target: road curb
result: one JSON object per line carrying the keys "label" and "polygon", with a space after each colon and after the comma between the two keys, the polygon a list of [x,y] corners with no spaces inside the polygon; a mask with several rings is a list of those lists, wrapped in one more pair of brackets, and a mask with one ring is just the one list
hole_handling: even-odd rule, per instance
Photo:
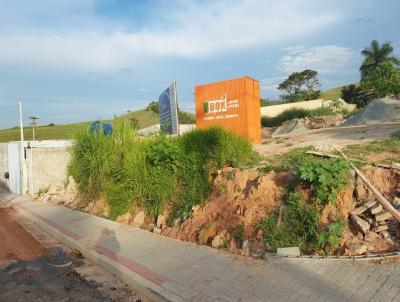
{"label": "road curb", "polygon": [[35,223],[45,231],[64,244],[81,252],[84,257],[115,275],[138,291],[148,299],[143,301],[186,301],[181,297],[176,295],[165,288],[149,281],[133,271],[110,258],[94,250],[90,247],[67,235],[33,215],[17,204],[26,201],[33,201],[31,197],[26,195],[22,195],[18,196],[14,194],[0,194],[0,198],[4,199],[7,205],[11,207],[28,219]]}

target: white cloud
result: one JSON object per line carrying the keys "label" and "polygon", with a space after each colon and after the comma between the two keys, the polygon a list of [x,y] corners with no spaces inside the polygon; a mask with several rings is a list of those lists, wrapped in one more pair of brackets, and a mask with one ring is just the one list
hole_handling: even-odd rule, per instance
{"label": "white cloud", "polygon": [[280,61],[277,67],[278,70],[284,72],[286,75],[296,71],[301,71],[305,69],[312,69],[318,71],[319,74],[324,75],[335,74],[343,72],[350,68],[354,69],[354,65],[357,61],[359,57],[359,54],[351,48],[335,45],[331,45],[311,47],[302,45],[289,48],[286,49],[288,52]]}
{"label": "white cloud", "polygon": [[260,79],[260,86],[263,92],[265,92],[268,96],[277,97],[279,94],[279,90],[277,89],[278,85],[286,79],[286,76],[275,76],[277,77],[273,77]]}
{"label": "white cloud", "polygon": [[[215,1],[197,3],[177,0],[175,9],[168,11],[169,17],[166,21],[148,28],[141,28],[134,31],[112,24],[96,26],[100,24],[91,8],[91,1],[86,1],[84,12],[76,11],[78,6],[66,5],[65,11],[77,17],[65,19],[72,20],[79,26],[61,24],[53,29],[51,24],[44,30],[43,25],[35,32],[35,23],[27,24],[26,31],[19,29],[14,33],[3,34],[0,30],[0,64],[8,63],[65,69],[77,69],[101,71],[110,71],[129,66],[134,66],[152,58],[172,56],[191,58],[201,58],[252,47],[271,45],[307,35],[339,21],[341,13],[326,9],[317,4],[310,12],[310,8],[319,1],[313,0],[308,3],[298,0],[282,0],[278,3],[274,1],[257,0]],[[48,7],[50,1],[43,0]],[[54,17],[49,20],[54,22]]]}

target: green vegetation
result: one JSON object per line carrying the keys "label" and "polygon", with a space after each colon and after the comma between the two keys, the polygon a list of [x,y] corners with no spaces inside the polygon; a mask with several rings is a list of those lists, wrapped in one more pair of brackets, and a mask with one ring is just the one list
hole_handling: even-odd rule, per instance
{"label": "green vegetation", "polygon": [[364,58],[360,68],[361,76],[362,80],[382,63],[388,63],[396,67],[399,67],[400,63],[399,59],[392,55],[394,50],[390,42],[385,42],[381,46],[377,40],[372,40],[370,46],[363,49],[361,53]]}
{"label": "green vegetation", "polygon": [[[40,126],[35,129],[37,140],[51,140],[72,139],[78,134],[88,129],[92,121],[86,122],[61,125],[63,124],[55,125],[53,122],[46,126]],[[158,113],[146,109],[144,110],[133,111],[119,117],[126,120],[136,129],[140,129],[160,123]],[[18,127],[15,127],[10,129],[0,130],[0,142],[16,141],[20,139],[20,131]],[[190,124],[195,122],[195,118],[193,114],[187,112],[179,111],[180,124]],[[24,137],[27,141],[32,139],[32,129],[29,127],[24,127]],[[103,120],[102,123],[110,123],[114,125],[115,121],[113,119],[109,120]]]}
{"label": "green vegetation", "polygon": [[388,95],[395,95],[400,94],[400,73],[399,68],[389,61],[387,61],[377,65],[377,66],[365,74],[360,84],[360,88],[365,91],[372,91],[374,97],[384,97]]}
{"label": "green vegetation", "polygon": [[[182,124],[194,124],[195,122],[195,117],[192,113],[181,111],[178,107],[178,115],[179,123]],[[153,112],[159,114],[159,102],[155,101],[153,101],[149,103],[150,104],[146,107],[146,111]]]}
{"label": "green vegetation", "polygon": [[317,160],[310,155],[301,157],[301,159],[297,164],[295,173],[299,179],[308,183],[315,192],[316,202],[319,204],[336,203],[339,190],[347,184],[347,180],[350,167],[347,161],[341,158],[329,159],[330,160],[323,159]]}
{"label": "green vegetation", "polygon": [[[59,124],[54,126],[49,125],[47,126],[40,126],[35,129],[36,138],[40,140],[57,139],[71,139],[83,131],[87,130],[92,122],[81,122],[83,123],[67,124],[63,125]],[[120,117],[131,121],[135,119],[138,125],[138,129],[150,126],[159,123],[159,116],[153,112],[144,110],[139,110],[131,112]],[[16,141],[20,139],[19,128],[17,127],[10,129],[0,130],[0,142]],[[26,140],[32,140],[32,129],[29,127],[24,127],[24,136]],[[101,122],[114,124],[114,120],[105,120]]]}
{"label": "green vegetation", "polygon": [[212,176],[216,169],[226,166],[236,167],[247,164],[255,158],[250,144],[245,139],[226,132],[220,128],[213,128],[188,132],[179,138],[171,138],[161,134],[151,139],[142,140],[138,137],[127,120],[116,121],[113,134],[107,137],[100,133],[83,132],[77,135],[76,142],[73,148],[69,171],[76,181],[80,191],[88,201],[102,197],[110,204],[110,214],[109,218],[113,219],[127,212],[133,207],[140,207],[145,209],[148,215],[155,218],[165,210],[169,210],[169,224],[178,216],[185,220],[191,213],[192,207],[202,202],[210,194]]}
{"label": "green vegetation", "polygon": [[[330,223],[324,229],[319,226],[320,217],[323,207],[327,204],[335,204],[337,200],[339,190],[347,184],[349,173],[349,166],[347,162],[341,159],[330,159],[316,158],[304,153],[310,149],[296,149],[284,155],[281,155],[271,160],[266,166],[266,171],[290,171],[296,177],[289,186],[290,187],[284,203],[263,219],[260,225],[264,232],[264,238],[270,251],[275,251],[277,247],[299,246],[302,252],[309,253],[320,251],[327,254],[333,253],[337,248],[339,244],[345,224],[344,219],[339,219]],[[307,202],[301,197],[301,194],[294,189],[300,182],[311,189],[311,200]]]}
{"label": "green vegetation", "polygon": [[400,162],[400,132],[395,132],[390,138],[382,140],[376,141],[371,142],[366,144],[350,145],[346,147],[343,151],[347,156],[355,159],[364,160],[364,157],[370,154],[377,153],[386,152],[394,154],[392,157],[387,158],[387,160],[392,161]]}
{"label": "green vegetation", "polygon": [[326,229],[318,233],[317,240],[318,248],[322,249],[326,254],[331,254],[336,250],[339,245],[341,237],[342,237],[343,231],[346,226],[346,222],[345,219],[341,218],[338,220],[330,223]]}
{"label": "green vegetation", "polygon": [[341,91],[343,87],[344,86],[340,86],[338,87],[333,88],[323,91],[321,94],[321,98],[325,99],[326,100],[333,100],[337,99],[341,97]]}
{"label": "green vegetation", "polygon": [[232,231],[232,236],[235,241],[237,248],[242,248],[243,243],[245,239],[245,233],[244,224],[239,224],[241,225],[237,225]]}
{"label": "green vegetation", "polygon": [[283,102],[275,100],[265,99],[261,98],[260,101],[260,107],[264,107],[268,106],[279,105],[283,103]]}
{"label": "green vegetation", "polygon": [[367,93],[361,89],[359,85],[353,84],[349,84],[351,85],[345,86],[343,87],[341,91],[341,98],[347,102],[347,103],[356,104],[357,108],[361,108],[368,104],[368,103],[371,99],[372,95],[371,93]]}
{"label": "green vegetation", "polygon": [[319,116],[332,115],[336,114],[334,110],[330,107],[321,107],[319,108],[310,110],[304,109],[293,108],[293,109],[286,110],[274,117],[267,117],[263,116],[261,119],[262,127],[278,127],[286,121],[294,119],[309,117]]}
{"label": "green vegetation", "polygon": [[151,111],[158,114],[159,112],[159,102],[157,101],[153,101],[151,102],[150,102],[146,108],[146,111]]}
{"label": "green vegetation", "polygon": [[318,234],[319,213],[313,206],[306,203],[301,197],[299,193],[291,191],[287,196],[282,211],[278,208],[277,208],[265,218],[261,221],[261,227],[263,230],[265,240],[270,250],[275,252],[277,247],[299,246],[300,250],[307,253],[314,252]]}
{"label": "green vegetation", "polygon": [[181,124],[194,124],[196,123],[195,116],[194,114],[188,112],[180,111],[179,109],[178,113],[178,117],[180,125]]}
{"label": "green vegetation", "polygon": [[371,45],[360,52],[364,58],[360,68],[361,81],[357,84],[352,84],[348,86],[344,86],[341,91],[341,96],[346,102],[356,104],[358,108],[360,108],[366,105],[375,98],[386,97],[384,96],[400,94],[400,72],[399,68],[400,64],[400,60],[392,55],[394,50],[390,42],[387,42],[380,45],[378,41],[374,40],[369,44]]}
{"label": "green vegetation", "polygon": [[300,72],[295,72],[290,75],[285,81],[279,84],[278,89],[283,91],[287,93],[280,96],[283,101],[289,103],[310,100],[317,99],[320,95],[321,91],[317,89],[320,85],[317,78],[318,72],[313,70],[304,70]]}

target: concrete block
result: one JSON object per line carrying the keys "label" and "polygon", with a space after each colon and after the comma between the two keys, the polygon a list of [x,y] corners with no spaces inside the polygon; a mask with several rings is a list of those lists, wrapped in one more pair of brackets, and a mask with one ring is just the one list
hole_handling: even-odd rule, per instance
{"label": "concrete block", "polygon": [[370,211],[372,215],[375,215],[381,213],[383,210],[382,206],[379,204],[374,205],[376,206],[371,207]]}
{"label": "concrete block", "polygon": [[384,213],[375,216],[375,219],[377,222],[387,220],[392,218],[392,214],[391,216],[390,212],[382,212]]}
{"label": "concrete block", "polygon": [[277,248],[277,254],[283,256],[300,256],[300,251],[299,247],[286,247],[284,248]]}
{"label": "concrete block", "polygon": [[366,221],[359,217],[355,215],[351,215],[351,220],[353,224],[357,229],[358,230],[364,234],[364,235],[367,234],[367,233],[370,228],[370,224]]}

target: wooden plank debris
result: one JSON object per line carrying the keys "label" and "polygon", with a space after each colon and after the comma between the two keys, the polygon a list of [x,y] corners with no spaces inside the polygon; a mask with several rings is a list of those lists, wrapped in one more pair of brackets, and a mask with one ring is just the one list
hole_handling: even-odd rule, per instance
{"label": "wooden plank debris", "polygon": [[388,200],[378,191],[366,177],[366,176],[357,169],[352,162],[350,162],[344,153],[340,150],[339,151],[342,155],[349,163],[356,173],[365,184],[370,191],[377,197],[377,199],[381,204],[396,220],[400,222],[400,212],[398,212]]}
{"label": "wooden plank debris", "polygon": [[[357,162],[369,165],[387,169],[391,169],[400,170],[400,167],[396,165],[390,165],[377,163],[373,163],[366,161],[356,159],[352,158],[345,158],[349,161]],[[319,156],[331,158],[341,158],[341,156],[324,152],[312,151],[308,151],[305,153]]]}
{"label": "wooden plank debris", "polygon": [[372,201],[367,202],[359,207],[356,208],[349,213],[353,215],[358,215],[362,214],[362,213],[376,205],[377,205],[377,201],[374,200]]}

